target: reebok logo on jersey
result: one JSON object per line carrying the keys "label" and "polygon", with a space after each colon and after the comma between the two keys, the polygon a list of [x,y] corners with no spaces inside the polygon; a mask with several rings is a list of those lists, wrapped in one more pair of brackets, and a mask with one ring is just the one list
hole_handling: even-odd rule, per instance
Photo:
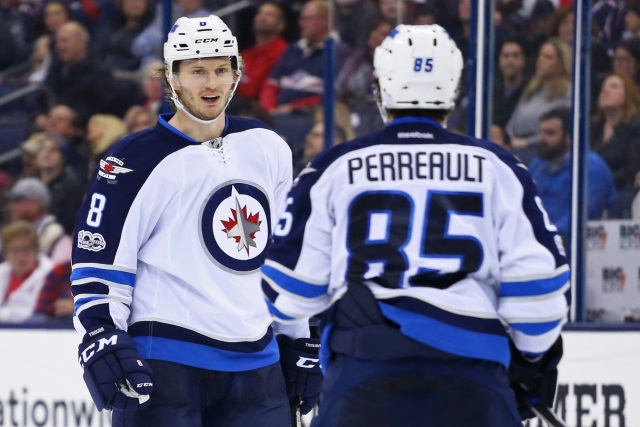
{"label": "reebok logo on jersey", "polygon": [[84,230],[78,231],[78,242],[77,244],[78,248],[96,252],[103,250],[106,246],[106,242],[103,236],[99,233],[94,233]]}
{"label": "reebok logo on jersey", "polygon": [[434,139],[434,135],[432,133],[414,132],[400,132],[396,136],[400,139],[406,139],[410,138],[419,139]]}
{"label": "reebok logo on jersey", "polygon": [[123,167],[124,163],[123,161],[115,157],[110,156],[105,159],[100,159],[100,168],[98,172],[99,177],[102,177],[108,179],[110,183],[115,183],[117,174],[121,174],[130,172],[133,170]]}

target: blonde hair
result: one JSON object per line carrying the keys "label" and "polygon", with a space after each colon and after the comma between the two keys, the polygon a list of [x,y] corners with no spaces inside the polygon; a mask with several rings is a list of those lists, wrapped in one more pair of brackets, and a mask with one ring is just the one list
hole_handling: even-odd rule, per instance
{"label": "blonde hair", "polygon": [[[608,80],[615,77],[620,79],[623,83],[625,95],[624,104],[624,114],[620,123],[629,123],[639,116],[640,112],[640,92],[634,82],[629,78],[614,73],[609,75],[603,80],[602,88]],[[594,123],[604,123],[605,119],[604,113],[599,107],[591,120]]]}
{"label": "blonde hair", "polygon": [[26,140],[20,143],[20,149],[25,153],[31,155],[36,155],[42,148],[45,137],[45,132],[37,132],[31,134]]}
{"label": "blonde hair", "polygon": [[103,114],[95,114],[89,120],[88,125],[95,124],[100,124],[103,126],[103,130],[102,134],[98,140],[92,141],[92,152],[95,154],[106,152],[105,151],[114,144],[127,133],[127,129],[123,121],[118,116]]}
{"label": "blonde hair", "polygon": [[[546,100],[551,100],[561,98],[566,94],[570,86],[572,69],[572,56],[570,48],[558,38],[550,38],[541,45],[539,53],[545,45],[549,45],[553,47],[557,56],[557,75],[551,82],[549,86],[549,95]],[[522,95],[522,99],[527,100],[542,89],[543,83],[542,79],[536,75],[534,75],[524,90]]]}
{"label": "blonde hair", "polygon": [[37,249],[39,245],[37,230],[35,226],[27,221],[19,220],[10,223],[2,228],[0,232],[2,244],[2,247],[6,250],[13,241],[18,238],[25,237],[28,239],[33,248]]}

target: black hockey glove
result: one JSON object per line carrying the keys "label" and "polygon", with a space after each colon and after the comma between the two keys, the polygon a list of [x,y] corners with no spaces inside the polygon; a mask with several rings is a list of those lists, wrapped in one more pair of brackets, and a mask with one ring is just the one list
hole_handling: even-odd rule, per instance
{"label": "black hockey glove", "polygon": [[152,372],[148,364],[139,354],[131,337],[123,331],[104,326],[86,334],[82,342],[79,346],[79,361],[84,371],[83,377],[97,409],[134,411],[147,405],[153,388],[151,376]]}
{"label": "black hockey glove", "polygon": [[280,352],[280,361],[285,380],[288,397],[290,401],[300,401],[300,410],[301,414],[306,414],[311,411],[317,403],[321,391],[322,383],[322,375],[320,367],[319,358],[320,341],[316,339],[306,338],[299,338],[295,340],[283,335],[278,335],[278,341]]}
{"label": "black hockey glove", "polygon": [[523,420],[534,418],[535,414],[530,408],[532,400],[537,400],[549,408],[553,406],[556,391],[558,371],[557,366],[563,355],[562,337],[560,336],[544,355],[537,361],[528,361],[510,340],[511,354],[511,362],[509,368],[509,378],[516,397],[519,412]]}

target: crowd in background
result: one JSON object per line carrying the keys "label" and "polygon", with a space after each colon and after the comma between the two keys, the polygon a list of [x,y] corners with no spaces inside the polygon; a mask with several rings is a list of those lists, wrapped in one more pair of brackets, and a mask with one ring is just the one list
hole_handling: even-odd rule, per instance
{"label": "crowd in background", "polygon": [[[163,83],[161,3],[150,0],[0,0],[0,223],[2,230],[0,277],[0,322],[70,321],[73,311],[69,279],[72,238],[75,216],[88,183],[98,170],[110,167],[103,155],[122,137],[154,125],[158,114],[166,111]],[[323,42],[332,29],[337,41],[335,145],[383,127],[372,92],[372,53],[397,23],[442,25],[456,41],[469,65],[471,0],[334,0],[332,23],[327,0],[255,1],[250,7],[223,18],[237,35],[246,70],[227,113],[259,118],[274,128],[292,147],[296,171],[323,150]],[[564,0],[496,0],[496,48],[491,139],[519,157],[532,171],[547,209],[560,224],[570,213],[566,188],[571,162],[570,110],[574,24],[573,1]],[[640,0],[595,0],[592,5],[592,49],[589,219],[638,217],[640,167]],[[230,0],[174,0],[172,16],[204,17],[234,3]],[[465,69],[456,107],[448,119],[448,128],[465,134],[468,121]],[[30,87],[28,94],[3,104],[2,99]],[[560,229],[564,239],[569,230]]]}

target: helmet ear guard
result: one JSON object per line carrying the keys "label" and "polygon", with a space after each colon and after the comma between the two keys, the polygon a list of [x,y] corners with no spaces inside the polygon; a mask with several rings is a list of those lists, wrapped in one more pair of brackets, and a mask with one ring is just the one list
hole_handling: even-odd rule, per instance
{"label": "helmet ear guard", "polygon": [[386,109],[418,109],[451,110],[455,105],[455,99],[463,66],[463,59],[460,51],[445,29],[437,25],[399,25],[387,36],[381,45],[376,48],[374,55],[374,75],[375,79],[374,96],[377,100],[382,117],[386,121]]}

